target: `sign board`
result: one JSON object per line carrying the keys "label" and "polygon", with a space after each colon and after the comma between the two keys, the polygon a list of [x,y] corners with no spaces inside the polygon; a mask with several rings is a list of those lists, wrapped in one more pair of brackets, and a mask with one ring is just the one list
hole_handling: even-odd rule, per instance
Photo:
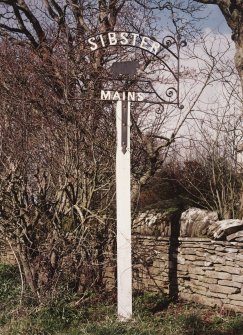
{"label": "sign board", "polygon": [[105,48],[109,46],[116,46],[116,45],[137,47],[156,55],[160,52],[162,48],[163,48],[159,42],[155,41],[149,37],[140,34],[128,32],[109,32],[107,33],[98,35],[91,37],[87,40],[91,51],[95,51],[101,48]]}
{"label": "sign board", "polygon": [[114,62],[111,67],[111,70],[113,74],[118,76],[121,75],[127,75],[132,76],[136,74],[136,71],[139,65],[139,62],[137,61],[125,61],[121,62]]}
{"label": "sign board", "polygon": [[[146,102],[145,93],[152,93],[145,90],[128,90],[129,77],[133,77],[133,82],[140,79],[134,79],[139,63],[137,60],[128,60],[124,62],[114,62],[109,70],[118,78],[111,78],[105,88],[101,89],[100,96],[100,100],[105,101],[116,101],[116,107],[117,148],[116,155],[116,183],[117,205],[117,277],[118,315],[121,320],[129,320],[132,316],[132,267],[131,244],[131,196],[130,188],[131,184],[130,153],[130,122],[131,102]],[[176,41],[174,37],[170,36],[166,36],[161,43],[150,37],[138,33],[121,31],[117,32],[113,31],[99,34],[92,36],[87,39],[87,47],[90,52],[94,52],[100,49],[111,47],[135,47],[147,52],[158,59],[160,63],[167,74],[171,75],[176,83],[176,87],[168,86],[164,91],[164,96],[160,96],[149,81],[142,83],[149,87],[159,100],[158,104],[175,104],[179,106],[179,55],[180,47],[187,44],[183,41]],[[111,82],[117,80],[123,83],[124,89],[110,89]],[[174,59],[176,64],[174,68],[166,62],[166,55]],[[170,49],[175,45],[175,50]],[[108,82],[108,77],[103,80]]]}
{"label": "sign board", "polygon": [[123,101],[137,101],[142,102],[144,99],[144,94],[141,92],[137,92],[121,91],[123,92],[115,91],[109,91],[101,90],[101,94],[100,99],[103,100]]}

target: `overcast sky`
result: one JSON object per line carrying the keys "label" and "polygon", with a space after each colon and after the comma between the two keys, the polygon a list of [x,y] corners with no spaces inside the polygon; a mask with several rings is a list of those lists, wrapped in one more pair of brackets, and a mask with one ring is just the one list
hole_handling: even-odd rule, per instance
{"label": "overcast sky", "polygon": [[[200,27],[202,31],[205,31],[207,36],[209,33],[213,33],[215,35],[220,35],[218,34],[227,35],[230,39],[231,35],[231,30],[228,26],[224,17],[217,5],[206,5],[201,11],[196,13],[194,22],[192,21],[195,27]],[[169,31],[175,32],[175,30],[171,20],[171,12],[166,10],[159,13],[159,17],[164,25],[164,33],[166,30],[166,25]],[[185,38],[189,41],[190,37],[194,38],[190,31],[191,27],[189,25],[183,33],[182,29],[182,35],[185,34]],[[179,17],[183,20],[182,18],[184,17],[185,21],[190,20],[190,16],[186,14],[182,14],[179,10],[177,13]],[[181,22],[179,20],[179,27],[182,27]],[[198,38],[198,36],[195,35],[195,38]]]}
{"label": "overcast sky", "polygon": [[231,31],[226,22],[224,17],[219,9],[217,5],[208,5],[207,7],[206,5],[205,11],[206,17],[200,23],[201,26],[206,29],[207,28],[208,28],[216,33],[219,32],[225,34],[229,34],[232,32]]}
{"label": "overcast sky", "polygon": [[[185,155],[186,141],[192,139],[204,137],[204,131],[206,128],[212,138],[219,138],[219,135],[214,129],[216,123],[216,130],[221,121],[237,117],[241,110],[238,106],[238,101],[236,88],[233,84],[237,83],[238,78],[232,74],[229,83],[220,76],[228,76],[227,68],[228,60],[232,60],[234,56],[234,44],[231,39],[231,31],[227,24],[225,19],[221,12],[216,5],[209,5],[200,13],[201,19],[197,23],[205,33],[203,39],[197,38],[190,40],[190,35],[188,36],[189,40],[188,45],[183,49],[183,53],[181,59],[181,66],[190,69],[188,78],[185,77],[180,79],[180,100],[185,107],[178,115],[174,116],[168,124],[168,128],[163,130],[168,137],[174,131],[175,125],[180,122],[190,109],[193,105],[193,110],[181,130],[179,136],[182,136],[181,142],[183,155]],[[197,97],[201,91],[212,63],[211,53],[217,58],[217,68],[212,78],[197,101]],[[165,17],[169,13],[164,13]],[[195,41],[195,47],[192,46]],[[196,75],[190,75],[191,73]]]}

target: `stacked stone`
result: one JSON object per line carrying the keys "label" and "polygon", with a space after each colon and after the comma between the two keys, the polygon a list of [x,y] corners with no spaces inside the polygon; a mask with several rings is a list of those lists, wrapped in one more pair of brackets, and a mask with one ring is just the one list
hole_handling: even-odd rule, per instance
{"label": "stacked stone", "polygon": [[133,240],[133,285],[134,289],[144,291],[150,291],[150,292],[163,290],[167,292],[169,284],[168,279],[168,274],[169,264],[168,260],[169,250],[169,238],[157,238],[150,236],[135,236]]}
{"label": "stacked stone", "polygon": [[224,308],[233,310],[243,312],[243,243],[219,241],[213,241],[206,239],[181,238],[178,250],[178,284],[180,296],[187,300],[191,300],[208,305],[217,305]]}
{"label": "stacked stone", "polygon": [[162,212],[154,210],[150,210],[150,211],[143,212],[138,215],[133,222],[133,234],[135,234],[147,236],[151,236],[166,237],[170,236],[171,230],[171,217],[170,213],[166,212]]}
{"label": "stacked stone", "polygon": [[212,306],[216,305],[223,308],[240,312],[243,312],[243,243],[223,241],[215,241],[205,238],[179,238],[178,243],[167,238],[158,238],[150,236],[136,236],[134,239],[134,288],[141,290],[158,291],[162,290],[170,294],[174,291],[178,291],[178,296],[184,300],[193,301]]}

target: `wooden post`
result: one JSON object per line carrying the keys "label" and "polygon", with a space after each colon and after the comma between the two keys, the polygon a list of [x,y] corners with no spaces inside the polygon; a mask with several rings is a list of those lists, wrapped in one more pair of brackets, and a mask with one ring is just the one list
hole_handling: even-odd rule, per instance
{"label": "wooden post", "polygon": [[[117,220],[117,286],[118,308],[118,316],[120,320],[125,321],[132,317],[132,268],[131,245],[131,195],[130,184],[131,186],[130,178],[131,174],[130,169],[130,101],[117,101],[116,108],[117,147],[116,156],[116,168]],[[127,104],[123,112],[123,104]]]}

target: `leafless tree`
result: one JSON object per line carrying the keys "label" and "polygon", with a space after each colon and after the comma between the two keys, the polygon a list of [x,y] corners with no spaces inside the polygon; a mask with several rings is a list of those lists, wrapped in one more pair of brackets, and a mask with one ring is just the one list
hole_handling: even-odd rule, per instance
{"label": "leafless tree", "polygon": [[[1,133],[0,156],[1,208],[1,234],[10,240],[20,262],[27,283],[37,298],[42,301],[50,292],[55,293],[60,282],[68,277],[75,290],[104,285],[103,271],[106,250],[114,245],[114,204],[115,190],[114,185],[115,117],[111,105],[98,101],[103,78],[108,78],[110,65],[114,60],[130,58],[122,48],[101,50],[88,54],[85,39],[96,32],[105,33],[119,28],[154,35],[159,27],[155,19],[152,4],[157,10],[159,2],[129,2],[117,0],[113,1],[43,1],[5,0],[0,2],[1,17],[0,22],[1,44],[0,48],[1,68],[0,79]],[[160,110],[152,104],[134,104],[132,119],[132,192],[134,204],[138,197],[141,186],[147,182],[161,166],[168,154],[170,146],[179,135],[183,125],[190,116],[204,90],[210,82],[215,64],[212,57],[206,68],[207,75],[201,77],[200,88],[183,110],[159,106]],[[148,76],[158,84],[169,80],[158,62],[141,51],[136,51],[134,58],[142,59],[136,80]],[[172,10],[171,5],[163,8]]]}
{"label": "leafless tree", "polygon": [[221,11],[225,18],[228,25],[232,31],[232,40],[234,41],[236,49],[235,58],[235,64],[240,77],[242,89],[243,91],[243,1],[241,0],[233,1],[235,0],[212,0],[214,1],[208,0],[194,0],[197,2],[210,5],[211,4],[217,5]]}
{"label": "leafless tree", "polygon": [[[239,83],[239,79],[232,60],[228,54],[221,47],[221,56],[215,60],[216,66],[211,77],[213,81],[209,87],[213,88],[213,96],[208,91],[209,98],[207,94],[195,108],[190,121],[187,125],[186,134],[181,143],[177,142],[177,155],[174,156],[174,169],[171,161],[171,169],[178,180],[188,192],[188,198],[192,199],[197,206],[202,206],[212,210],[216,210],[221,218],[242,218],[241,182],[242,174],[242,162],[241,155],[237,149],[242,140],[241,89]],[[214,51],[210,57],[215,58]],[[228,44],[224,41],[224,46]]]}

